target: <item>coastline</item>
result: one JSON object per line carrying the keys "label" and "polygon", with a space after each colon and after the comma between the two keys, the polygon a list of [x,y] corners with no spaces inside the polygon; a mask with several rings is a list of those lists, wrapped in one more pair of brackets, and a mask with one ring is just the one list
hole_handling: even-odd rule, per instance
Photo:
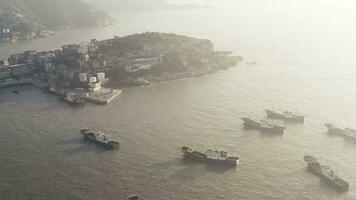
{"label": "coastline", "polygon": [[116,88],[122,87],[126,88],[130,87],[145,86],[150,86],[164,82],[174,81],[177,80],[192,79],[199,78],[218,73],[223,70],[228,70],[233,67],[235,67],[240,64],[243,60],[243,56],[231,56],[231,58],[237,63],[235,63],[230,66],[218,67],[217,65],[214,69],[199,71],[201,72],[195,71],[194,70],[178,73],[169,73],[165,72],[158,76],[159,75],[154,75],[150,74],[145,76],[139,77],[135,79],[129,77],[129,81],[125,80],[123,82],[117,83],[110,82],[109,85]]}
{"label": "coastline", "polygon": [[162,82],[190,78],[198,78],[236,66],[244,58],[237,56],[231,56],[232,52],[214,50],[214,44],[209,40],[168,33],[147,32],[98,41],[94,39],[76,44],[68,44],[53,50],[38,52],[34,50],[29,50],[11,55],[0,62],[0,85],[7,86],[25,84],[32,84],[40,88],[45,88],[69,101],[69,103],[85,101],[101,104],[108,104],[121,93],[120,87],[148,86]]}
{"label": "coastline", "polygon": [[[122,92],[121,88],[144,87],[149,87],[154,86],[159,84],[173,81],[177,81],[191,79],[196,79],[219,73],[220,71],[224,70],[228,70],[233,67],[235,67],[244,59],[240,56],[240,60],[233,66],[226,68],[227,69],[214,70],[204,73],[188,73],[188,72],[177,74],[166,74],[165,78],[159,77],[151,77],[151,79],[144,83],[135,82],[136,84],[122,84],[108,83],[109,88],[104,88],[96,92],[87,92],[71,90],[70,89],[61,91],[55,90],[51,90],[48,84],[33,77],[3,82],[0,82],[0,90],[7,87],[26,85],[31,85],[36,87],[41,90],[47,91],[47,93],[51,93],[63,98],[66,94],[71,93],[79,97],[87,102],[92,103],[99,105],[107,105],[111,103],[115,99],[120,96]],[[110,90],[110,92],[107,91]]]}
{"label": "coastline", "polygon": [[41,81],[37,80],[33,79],[35,78],[29,77],[31,78],[26,78],[14,80],[4,82],[0,82],[0,89],[8,87],[23,85],[32,85],[40,89],[44,89],[48,88],[48,84],[45,83]]}
{"label": "coastline", "polygon": [[96,25],[88,26],[74,26],[58,27],[50,29],[45,29],[40,32],[42,33],[37,33],[34,35],[27,34],[20,37],[16,37],[8,40],[0,40],[0,44],[11,44],[23,41],[30,41],[43,38],[49,38],[60,34],[61,31],[73,30],[78,29],[86,29],[103,28],[115,25],[116,21],[114,18],[111,22],[107,23],[100,24]]}

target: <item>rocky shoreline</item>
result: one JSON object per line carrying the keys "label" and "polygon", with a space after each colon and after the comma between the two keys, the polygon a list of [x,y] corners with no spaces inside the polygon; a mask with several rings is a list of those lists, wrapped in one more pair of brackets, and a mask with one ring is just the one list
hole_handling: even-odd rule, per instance
{"label": "rocky shoreline", "polygon": [[192,78],[200,78],[209,75],[217,73],[223,70],[228,70],[228,69],[237,65],[243,60],[243,58],[235,55],[234,60],[237,62],[232,66],[226,67],[222,69],[213,69],[205,71],[189,71],[177,73],[163,73],[159,76],[150,74],[146,76],[137,78],[136,79],[130,78],[128,78],[119,83],[108,83],[113,87],[126,87],[145,86],[149,86],[161,83],[162,82],[166,82],[170,81],[187,79]]}

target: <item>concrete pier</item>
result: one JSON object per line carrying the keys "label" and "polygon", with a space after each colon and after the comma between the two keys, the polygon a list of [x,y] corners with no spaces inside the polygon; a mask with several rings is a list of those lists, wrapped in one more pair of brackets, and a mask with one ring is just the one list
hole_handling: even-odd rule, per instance
{"label": "concrete pier", "polygon": [[122,91],[117,89],[113,89],[103,88],[103,89],[93,92],[88,93],[82,97],[86,101],[98,104],[104,105],[108,104],[118,96],[120,95]]}

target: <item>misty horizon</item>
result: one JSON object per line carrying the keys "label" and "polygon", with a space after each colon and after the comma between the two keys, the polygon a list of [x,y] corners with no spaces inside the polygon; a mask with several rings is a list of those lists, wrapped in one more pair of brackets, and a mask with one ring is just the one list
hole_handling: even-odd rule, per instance
{"label": "misty horizon", "polygon": [[356,61],[354,57],[356,38],[354,3],[350,1],[322,0],[51,0],[0,0],[0,146],[0,199],[77,200],[149,199],[160,200],[270,199],[351,200],[356,198],[356,124],[356,100]]}

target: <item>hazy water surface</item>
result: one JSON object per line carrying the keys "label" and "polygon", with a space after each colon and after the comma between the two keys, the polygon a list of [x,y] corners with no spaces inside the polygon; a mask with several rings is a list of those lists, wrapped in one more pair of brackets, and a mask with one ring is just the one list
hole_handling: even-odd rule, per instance
{"label": "hazy water surface", "polygon": [[[207,77],[168,82],[150,87],[125,88],[123,94],[111,104],[105,107],[88,104],[83,108],[72,108],[60,101],[58,97],[45,94],[31,86],[17,87],[20,95],[12,94],[13,87],[0,90],[0,131],[2,136],[0,142],[0,199],[122,199],[132,193],[137,193],[148,199],[356,199],[356,142],[327,134],[323,124],[328,121],[344,127],[356,127],[356,105],[355,34],[350,7],[332,1],[320,2],[316,1],[293,3],[269,3],[258,1],[240,1],[233,6],[206,10],[198,10],[117,15],[118,25],[99,29],[68,30],[50,38],[0,46],[2,57],[26,49],[52,49],[64,44],[94,38],[101,39],[138,32],[151,31],[173,32],[211,39],[215,44],[217,49],[232,50],[237,54],[245,57],[245,62],[256,61],[258,65],[248,66],[243,63],[236,67]],[[264,108],[274,108],[297,110],[308,117],[304,125],[289,124],[286,135],[268,135],[243,129],[240,118],[247,116],[264,118]],[[184,144],[198,149],[219,148],[241,157],[241,164],[235,169],[222,169],[199,163],[187,163],[182,160],[180,148]],[[350,182],[350,191],[346,194],[339,194],[308,172],[302,156],[307,153],[314,154],[338,171],[338,175]],[[107,131],[122,144],[120,151],[104,151],[94,145],[84,143],[79,133],[79,128],[89,125]]]}

